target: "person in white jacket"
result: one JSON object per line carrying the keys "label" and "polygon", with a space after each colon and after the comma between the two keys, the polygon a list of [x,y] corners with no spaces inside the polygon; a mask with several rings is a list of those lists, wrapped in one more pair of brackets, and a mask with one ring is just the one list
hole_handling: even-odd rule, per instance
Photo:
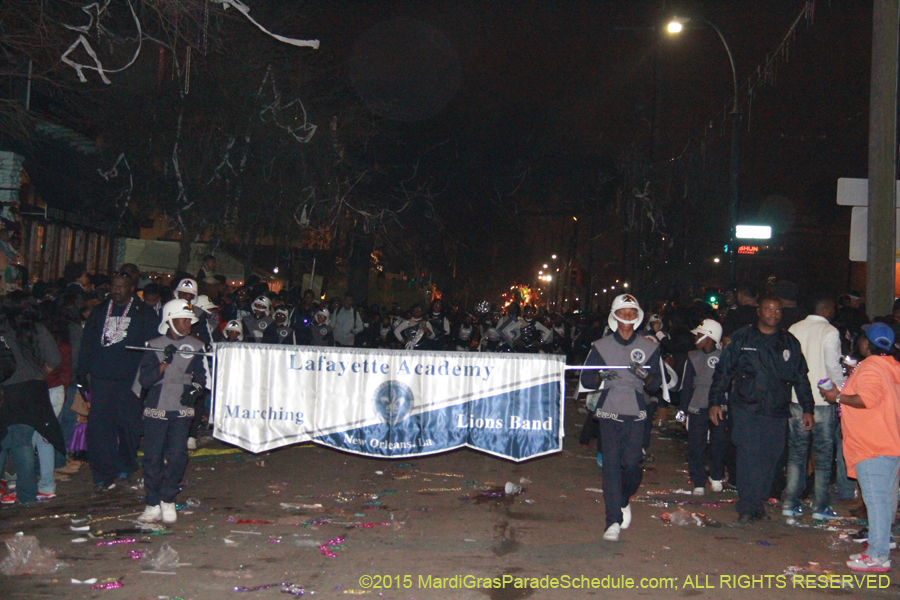
{"label": "person in white jacket", "polygon": [[839,517],[830,507],[829,488],[834,451],[835,406],[826,401],[819,388],[821,384],[825,390],[829,384],[840,388],[845,380],[841,366],[841,347],[839,331],[829,323],[835,313],[835,302],[831,297],[823,296],[814,301],[812,314],[791,326],[788,331],[798,339],[809,370],[808,375],[815,403],[814,412],[815,423],[811,431],[804,429],[801,422],[802,412],[795,393],[791,405],[791,418],[789,424],[787,479],[783,504],[783,517],[799,518],[806,514],[800,503],[800,498],[806,486],[806,469],[811,435],[815,460],[815,490],[812,503],[812,518],[816,520],[831,520]]}
{"label": "person in white jacket", "polygon": [[348,293],[344,295],[343,305],[335,310],[331,317],[331,324],[336,345],[352,347],[355,345],[355,336],[364,330],[363,322],[354,306],[354,297]]}

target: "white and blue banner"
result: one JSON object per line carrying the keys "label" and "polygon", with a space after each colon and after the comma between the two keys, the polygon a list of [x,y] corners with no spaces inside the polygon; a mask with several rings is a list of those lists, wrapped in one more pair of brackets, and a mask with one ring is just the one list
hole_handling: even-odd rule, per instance
{"label": "white and blue banner", "polygon": [[557,355],[408,351],[283,346],[235,343],[215,346],[214,437],[256,453],[295,443],[310,441],[353,453],[388,458],[420,456],[465,447],[520,461],[562,450],[565,359]]}

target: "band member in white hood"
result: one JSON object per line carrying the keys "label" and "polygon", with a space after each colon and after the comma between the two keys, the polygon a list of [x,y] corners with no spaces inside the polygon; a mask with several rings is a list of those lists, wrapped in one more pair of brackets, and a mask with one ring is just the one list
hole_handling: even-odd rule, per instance
{"label": "band member in white hood", "polygon": [[641,461],[648,395],[658,390],[662,380],[658,344],[635,332],[643,319],[643,313],[636,299],[628,293],[615,298],[608,320],[612,335],[600,338],[593,343],[585,362],[586,366],[616,366],[629,368],[616,370],[583,370],[580,382],[585,389],[601,389],[594,416],[600,421],[599,449],[603,456],[602,476],[606,516],[604,540],[618,541],[621,530],[629,527],[631,520],[630,498],[635,494],[641,482],[642,474]]}

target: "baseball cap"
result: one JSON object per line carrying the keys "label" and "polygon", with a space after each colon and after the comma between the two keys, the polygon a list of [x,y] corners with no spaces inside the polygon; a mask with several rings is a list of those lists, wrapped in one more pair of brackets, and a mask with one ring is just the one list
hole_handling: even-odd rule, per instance
{"label": "baseball cap", "polygon": [[890,350],[894,343],[895,339],[893,330],[886,323],[876,322],[864,327],[863,329],[869,341],[877,347],[886,351]]}

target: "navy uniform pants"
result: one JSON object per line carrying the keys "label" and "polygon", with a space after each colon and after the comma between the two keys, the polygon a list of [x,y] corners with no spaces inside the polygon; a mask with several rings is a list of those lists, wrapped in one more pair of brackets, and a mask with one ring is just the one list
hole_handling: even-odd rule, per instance
{"label": "navy uniform pants", "polygon": [[739,514],[751,514],[763,511],[774,477],[778,461],[785,447],[788,419],[755,415],[739,408],[732,408],[731,415],[733,422],[732,439],[737,449],[737,485],[739,496],[736,509]]}
{"label": "navy uniform pants", "polygon": [[698,409],[698,413],[688,413],[688,457],[689,471],[692,482],[695,487],[704,487],[707,477],[703,462],[704,454],[707,447],[707,439],[709,438],[710,459],[709,464],[709,478],[720,481],[724,478],[724,461],[729,442],[726,425],[724,422],[720,421],[719,425],[713,425],[708,419],[708,409]]}
{"label": "navy uniform pants", "polygon": [[141,402],[131,390],[131,382],[106,380],[91,378],[91,408],[87,426],[86,438],[88,450],[88,459],[94,483],[107,486],[113,483],[117,477],[130,475],[138,469],[137,456],[142,430],[141,418],[142,412]]}
{"label": "navy uniform pants", "polygon": [[606,513],[606,528],[615,523],[622,523],[622,509],[629,504],[630,499],[636,492],[642,480],[642,468],[640,462],[642,458],[642,445],[646,421],[625,417],[621,420],[599,418],[600,437],[599,442],[603,457],[602,480]]}
{"label": "navy uniform pants", "polygon": [[143,461],[146,502],[147,506],[156,506],[161,502],[174,503],[180,489],[180,485],[188,460],[186,444],[194,412],[192,408],[179,411],[161,411],[147,408],[144,412],[143,430],[144,434],[144,457]]}

